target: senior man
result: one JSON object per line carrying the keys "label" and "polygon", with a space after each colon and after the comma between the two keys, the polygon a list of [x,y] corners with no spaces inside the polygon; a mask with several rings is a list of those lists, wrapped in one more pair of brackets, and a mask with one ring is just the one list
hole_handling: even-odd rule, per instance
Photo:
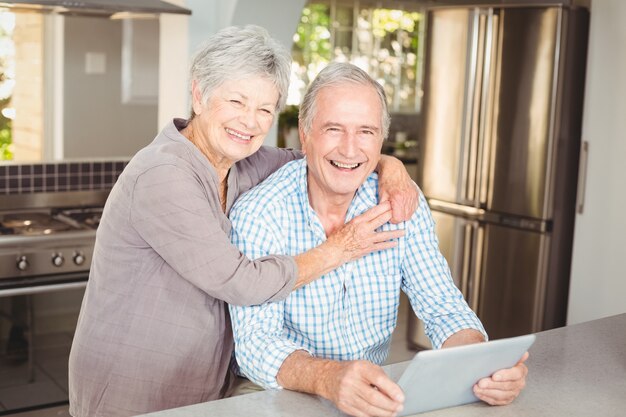
{"label": "senior man", "polygon": [[[404,394],[379,366],[387,356],[392,333],[396,323],[400,289],[407,293],[415,313],[424,321],[427,334],[435,348],[485,341],[486,335],[482,325],[452,281],[447,263],[439,250],[432,218],[425,199],[421,196],[418,210],[409,221],[398,224],[384,223],[382,230],[405,230],[394,248],[373,253],[330,272],[315,282],[292,293],[286,300],[250,307],[231,307],[237,360],[241,370],[250,380],[266,388],[285,388],[319,395],[332,401],[340,409],[349,414],[367,416],[391,416],[401,412]],[[231,212],[233,240],[248,257],[255,258],[272,254],[296,254],[317,246],[338,227],[377,204],[377,176],[373,171],[379,159],[383,140],[388,133],[389,121],[384,89],[363,71],[352,65],[335,63],[325,68],[309,87],[300,109],[300,136],[306,159],[289,163],[240,199]],[[527,369],[523,363],[526,355],[514,368],[501,370],[475,384],[474,393],[488,404],[507,404],[515,398],[524,386]]]}

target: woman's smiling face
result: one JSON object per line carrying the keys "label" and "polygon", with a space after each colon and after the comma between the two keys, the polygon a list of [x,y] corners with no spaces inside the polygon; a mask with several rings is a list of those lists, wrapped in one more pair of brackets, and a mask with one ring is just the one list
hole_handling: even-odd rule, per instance
{"label": "woman's smiling face", "polygon": [[196,115],[193,120],[193,141],[209,159],[217,168],[228,167],[240,160],[247,158],[259,149],[272,125],[275,116],[279,93],[273,82],[266,78],[259,76],[236,80],[228,80],[224,82],[214,91],[206,104],[202,103],[200,94],[194,84],[193,99],[193,108]]}

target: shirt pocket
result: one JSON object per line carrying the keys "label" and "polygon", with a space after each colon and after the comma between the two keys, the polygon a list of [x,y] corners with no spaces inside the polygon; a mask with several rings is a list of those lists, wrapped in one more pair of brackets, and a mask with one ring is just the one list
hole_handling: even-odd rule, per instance
{"label": "shirt pocket", "polygon": [[364,329],[373,337],[381,340],[389,336],[395,327],[396,323],[401,283],[401,274],[400,263],[393,249],[371,254],[356,262],[356,269],[353,273],[353,286],[352,291],[355,295],[351,297],[354,307],[353,311],[358,315]]}

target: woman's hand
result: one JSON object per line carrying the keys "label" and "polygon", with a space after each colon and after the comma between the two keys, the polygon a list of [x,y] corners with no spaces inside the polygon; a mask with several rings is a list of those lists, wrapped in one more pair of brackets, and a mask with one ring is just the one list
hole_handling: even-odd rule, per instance
{"label": "woman's hand", "polygon": [[377,229],[392,219],[392,207],[390,202],[384,202],[370,209],[364,213],[354,218],[331,234],[328,238],[326,243],[334,247],[336,251],[341,254],[340,259],[341,264],[360,258],[372,252],[391,248],[397,245],[396,239],[404,235],[404,230],[400,230],[377,232]]}
{"label": "woman's hand", "polygon": [[333,232],[324,243],[295,257],[298,270],[298,278],[295,285],[295,289],[307,284],[347,262],[360,258],[369,253],[394,247],[398,244],[394,240],[404,235],[404,230],[377,232],[378,228],[389,221],[392,216],[391,205],[388,201],[374,207],[356,217]]}
{"label": "woman's hand", "polygon": [[409,220],[416,210],[418,205],[419,189],[413,181],[401,161],[394,157],[387,155],[381,155],[377,170],[379,177],[379,203],[389,201],[391,204],[392,212],[391,223],[397,223]]}

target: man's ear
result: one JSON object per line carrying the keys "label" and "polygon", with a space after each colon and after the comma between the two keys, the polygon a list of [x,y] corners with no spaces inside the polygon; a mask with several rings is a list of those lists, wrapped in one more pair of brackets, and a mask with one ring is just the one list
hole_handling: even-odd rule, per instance
{"label": "man's ear", "polygon": [[301,150],[304,155],[306,155],[306,143],[307,139],[303,128],[299,125],[298,129],[300,142],[301,144]]}
{"label": "man's ear", "polygon": [[192,80],[192,107],[194,114],[199,115],[201,114],[204,108],[204,105],[201,91],[197,84],[196,80]]}

